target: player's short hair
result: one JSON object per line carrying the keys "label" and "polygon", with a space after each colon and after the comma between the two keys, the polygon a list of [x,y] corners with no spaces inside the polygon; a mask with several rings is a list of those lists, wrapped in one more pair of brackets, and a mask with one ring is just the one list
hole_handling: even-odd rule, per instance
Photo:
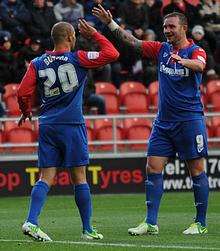
{"label": "player's short hair", "polygon": [[165,22],[165,18],[166,19],[170,17],[178,17],[179,19],[179,23],[182,25],[188,25],[188,22],[186,16],[184,14],[177,12],[173,12],[171,13],[170,13],[164,16],[163,19]]}
{"label": "player's short hair", "polygon": [[73,27],[70,23],[66,22],[57,22],[52,28],[51,33],[51,37],[54,43],[55,44],[59,44],[63,42],[67,39],[69,34],[71,34],[71,32],[74,32],[74,28]]}

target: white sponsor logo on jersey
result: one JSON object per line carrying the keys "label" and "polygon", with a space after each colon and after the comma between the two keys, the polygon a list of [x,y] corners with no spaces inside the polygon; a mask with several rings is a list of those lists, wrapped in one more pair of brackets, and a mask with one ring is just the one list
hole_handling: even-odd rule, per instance
{"label": "white sponsor logo on jersey", "polygon": [[99,52],[91,51],[87,53],[87,55],[88,59],[93,60],[98,58],[99,56]]}
{"label": "white sponsor logo on jersey", "polygon": [[177,69],[178,68],[173,68],[165,66],[162,61],[160,64],[160,72],[161,72],[168,75],[172,76],[176,76],[187,77],[189,76],[189,69],[185,67]]}

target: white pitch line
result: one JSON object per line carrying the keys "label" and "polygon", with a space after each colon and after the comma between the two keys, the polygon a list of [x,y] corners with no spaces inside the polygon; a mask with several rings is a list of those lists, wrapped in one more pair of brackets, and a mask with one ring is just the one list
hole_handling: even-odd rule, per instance
{"label": "white pitch line", "polygon": [[81,241],[83,242],[77,241],[62,241],[44,242],[40,242],[29,240],[14,240],[4,239],[0,239],[0,242],[12,242],[31,243],[35,243],[54,244],[52,243],[59,244],[67,244],[80,245],[99,246],[121,247],[133,248],[145,248],[154,249],[158,248],[165,249],[182,249],[182,250],[186,249],[190,250],[188,249],[196,250],[194,249],[203,250],[220,250],[220,248],[214,247],[207,247],[189,246],[169,245],[144,245],[140,244],[140,245],[124,243],[115,243],[95,242],[91,242]]}

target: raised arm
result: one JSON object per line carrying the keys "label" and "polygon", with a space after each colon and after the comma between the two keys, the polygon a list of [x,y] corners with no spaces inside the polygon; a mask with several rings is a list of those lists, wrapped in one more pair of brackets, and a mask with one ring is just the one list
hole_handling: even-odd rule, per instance
{"label": "raised arm", "polygon": [[114,61],[118,59],[119,55],[119,53],[110,41],[102,35],[96,31],[96,29],[92,27],[84,20],[80,20],[79,23],[79,30],[80,32],[85,38],[94,40],[99,46],[100,47],[100,51],[87,51],[79,50],[77,53],[80,63],[83,67],[88,68],[95,68],[103,66]]}
{"label": "raised arm", "polygon": [[92,11],[95,16],[100,19],[100,21],[107,25],[108,27],[112,32],[115,37],[119,40],[123,42],[134,50],[138,55],[142,55],[142,40],[140,40],[136,38],[131,34],[122,29],[113,19],[111,14],[109,10],[106,11],[99,3],[98,7],[94,7],[94,8]]}

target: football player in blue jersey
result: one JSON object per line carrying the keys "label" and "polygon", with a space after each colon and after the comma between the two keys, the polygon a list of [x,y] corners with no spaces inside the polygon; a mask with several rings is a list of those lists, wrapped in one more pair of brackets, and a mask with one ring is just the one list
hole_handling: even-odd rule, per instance
{"label": "football player in blue jersey", "polygon": [[43,55],[32,60],[20,85],[18,91],[18,101],[22,115],[19,122],[20,126],[27,118],[31,119],[31,98],[37,88],[40,93],[41,101],[39,121],[39,136],[38,165],[41,172],[40,179],[37,181],[32,190],[29,211],[27,218],[22,227],[23,233],[41,241],[51,241],[50,237],[40,229],[38,219],[46,200],[48,191],[53,183],[58,168],[65,167],[71,169],[72,180],[74,184],[75,201],[81,217],[83,230],[82,237],[89,240],[98,239],[102,239],[104,236],[91,227],[92,206],[89,187],[86,178],[86,167],[89,162],[87,135],[84,119],[82,113],[82,102],[83,90],[87,80],[87,69],[99,67],[114,61],[118,58],[119,54],[112,44],[102,35],[100,34],[84,20],[79,20],[79,31],[83,36],[96,42],[100,46],[100,51],[82,51],[70,52],[74,47],[76,39],[74,28],[68,23],[64,22],[60,22],[54,25],[52,29],[51,34],[54,44],[54,51],[47,51]]}
{"label": "football player in blue jersey", "polygon": [[192,178],[196,210],[195,222],[188,227],[183,233],[186,234],[203,234],[207,233],[206,220],[206,215],[208,203],[209,186],[207,177],[204,168],[204,159],[207,155],[207,139],[205,121],[203,111],[203,107],[200,97],[200,86],[202,78],[202,73],[206,64],[206,54],[204,50],[198,46],[191,40],[186,38],[187,26],[187,19],[183,14],[175,12],[167,15],[164,18],[163,28],[167,41],[163,43],[155,41],[150,42],[139,40],[121,28],[113,21],[111,13],[100,5],[93,9],[93,14],[109,27],[114,36],[125,43],[138,54],[143,57],[156,59],[158,63],[159,95],[158,113],[154,123],[149,141],[147,156],[147,163],[146,168],[147,178],[145,182],[146,192],[146,203],[147,207],[145,220],[141,224],[136,227],[128,229],[129,234],[133,235],[154,234],[158,234],[159,232],[157,221],[160,202],[163,192],[163,179],[162,172],[169,158],[174,157],[178,154],[179,158],[185,161]]}

